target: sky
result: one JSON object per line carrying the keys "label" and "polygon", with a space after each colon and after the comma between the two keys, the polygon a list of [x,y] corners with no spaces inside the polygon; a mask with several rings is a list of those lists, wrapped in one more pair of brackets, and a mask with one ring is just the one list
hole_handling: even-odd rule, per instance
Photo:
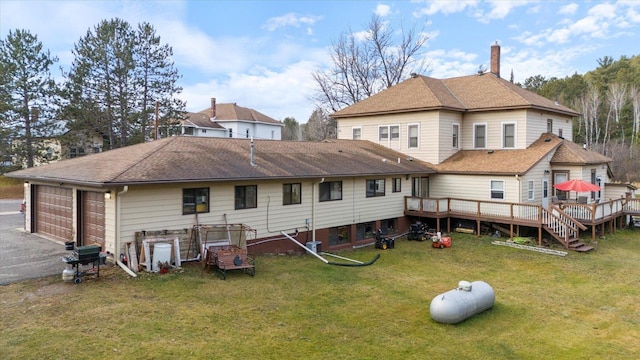
{"label": "sky", "polygon": [[163,42],[173,47],[173,62],[182,76],[178,84],[184,89],[178,97],[186,102],[186,110],[196,112],[208,108],[212,97],[219,103],[233,103],[256,110],[277,120],[292,117],[305,124],[316,106],[311,98],[316,88],[312,72],[331,66],[330,51],[331,43],[348,30],[360,35],[374,14],[379,15],[386,25],[395,30],[417,28],[430,38],[417,57],[428,65],[422,75],[445,78],[476,74],[481,67],[490,69],[490,46],[497,42],[501,47],[501,77],[509,79],[513,70],[514,81],[523,83],[529,76],[562,77],[584,73],[598,67],[597,60],[607,56],[617,60],[621,57],[638,55],[640,40],[640,1],[536,1],[518,0],[482,1],[427,0],[402,1],[66,1],[0,0],[0,37],[4,40],[10,30],[25,29],[34,34],[59,61],[52,69],[53,77],[61,80],[60,66],[67,72],[72,62],[74,44],[102,20],[116,18],[125,20],[135,27],[143,21],[152,24]]}

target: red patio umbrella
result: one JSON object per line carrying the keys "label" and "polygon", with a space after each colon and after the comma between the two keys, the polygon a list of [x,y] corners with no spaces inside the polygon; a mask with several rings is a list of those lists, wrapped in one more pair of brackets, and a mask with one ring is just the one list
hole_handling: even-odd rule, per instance
{"label": "red patio umbrella", "polygon": [[574,179],[552,185],[555,189],[563,191],[575,191],[576,193],[583,192],[591,192],[600,191],[600,187],[598,185],[592,184],[583,180],[579,179]]}

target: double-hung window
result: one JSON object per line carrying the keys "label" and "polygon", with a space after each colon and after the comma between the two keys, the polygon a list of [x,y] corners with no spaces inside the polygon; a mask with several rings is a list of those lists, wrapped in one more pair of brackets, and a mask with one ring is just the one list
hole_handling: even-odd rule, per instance
{"label": "double-hung window", "polygon": [[504,181],[500,180],[491,180],[491,199],[504,199],[505,197],[504,185]]}
{"label": "double-hung window", "polygon": [[410,124],[412,125],[408,125],[408,148],[418,148],[419,140],[419,125],[417,124]]}
{"label": "double-hung window", "polygon": [[516,123],[504,123],[503,126],[503,148],[515,148]]}
{"label": "double-hung window", "polygon": [[486,124],[475,124],[474,127],[474,148],[476,148],[481,149],[486,148]]}
{"label": "double-hung window", "polygon": [[360,140],[362,135],[362,128],[360,127],[356,127],[352,128],[352,139],[355,140]]}
{"label": "double-hung window", "polygon": [[452,146],[454,149],[458,149],[459,147],[459,124],[452,124]]}

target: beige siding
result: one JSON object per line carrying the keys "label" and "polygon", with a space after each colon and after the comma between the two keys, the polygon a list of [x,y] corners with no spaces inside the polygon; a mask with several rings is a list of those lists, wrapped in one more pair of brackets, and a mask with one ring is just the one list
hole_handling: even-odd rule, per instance
{"label": "beige siding", "polygon": [[487,128],[486,149],[502,149],[502,125],[505,123],[516,123],[516,146],[519,150],[525,148],[525,128],[524,126],[526,111],[522,110],[513,110],[511,111],[496,111],[477,113],[472,113],[466,114],[464,120],[461,131],[462,133],[462,141],[463,149],[468,150],[474,149],[474,124],[485,124]]}
{"label": "beige siding", "polygon": [[[461,175],[439,174],[435,176],[431,176],[430,185],[430,196],[435,198],[450,197],[461,199],[492,201],[517,202],[519,191],[519,181],[513,176],[474,175]],[[501,200],[491,200],[491,180],[500,180],[504,181],[505,199]]]}
{"label": "beige siding", "polygon": [[570,141],[573,141],[573,136],[572,131],[573,125],[573,121],[571,117],[548,113],[537,110],[528,110],[526,116],[526,142],[526,146],[528,146],[540,137],[540,135],[547,132],[547,119],[551,119],[553,123],[552,126],[552,132],[558,136],[562,128],[562,137]]}
{"label": "beige siding", "polygon": [[[310,181],[290,180],[292,181],[274,181],[222,183],[216,183],[162,186],[131,187],[127,193],[121,196],[121,210],[120,223],[121,244],[132,240],[136,231],[190,228],[197,223],[195,215],[182,215],[182,188],[210,187],[210,213],[198,214],[198,223],[203,224],[222,224],[226,213],[228,223],[245,223],[257,232],[257,238],[278,235],[281,230],[292,231],[296,228],[304,230],[307,223],[311,224],[313,214],[312,189],[314,184]],[[411,191],[410,181],[399,175],[402,180],[402,192],[392,193],[392,177],[385,178],[385,196],[380,197],[366,198],[365,187],[365,178],[347,179],[338,179],[326,178],[325,182],[343,180],[342,200],[318,202],[317,183],[316,179],[315,212],[316,228],[324,228],[362,222],[403,216],[404,206],[404,196],[410,195]],[[234,210],[234,189],[235,185],[258,185],[258,206],[254,209]],[[302,203],[294,205],[282,205],[282,183],[302,183]]]}
{"label": "beige siding", "polygon": [[[543,179],[548,179],[548,197],[550,202],[551,196],[551,175],[543,173],[546,170],[551,170],[547,161],[542,161],[535,165],[524,175],[520,177],[521,184],[520,199],[518,202],[540,205],[542,200],[543,190],[542,183]],[[533,181],[534,196],[533,199],[529,199],[529,181]]]}
{"label": "beige siding", "polygon": [[[425,138],[428,141],[435,141],[438,145],[438,155],[436,164],[440,163],[460,150],[462,146],[462,114],[455,112],[444,112],[440,112],[439,130],[437,138],[433,136]],[[452,144],[453,134],[453,129],[452,131],[453,124],[458,124],[459,130],[458,148],[453,148]]]}
{"label": "beige siding", "polygon": [[111,199],[105,199],[105,246],[105,250],[115,254],[120,254],[116,250],[116,194],[114,190],[111,190]]}

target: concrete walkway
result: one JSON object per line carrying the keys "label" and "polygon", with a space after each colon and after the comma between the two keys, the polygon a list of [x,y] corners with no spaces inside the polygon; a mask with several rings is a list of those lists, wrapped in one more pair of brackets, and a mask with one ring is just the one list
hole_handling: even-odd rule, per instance
{"label": "concrete walkway", "polygon": [[66,266],[61,259],[64,255],[69,255],[70,251],[65,250],[64,243],[47,239],[24,231],[24,216],[19,212],[21,200],[0,200],[0,286],[24,280],[54,275],[61,275]]}

